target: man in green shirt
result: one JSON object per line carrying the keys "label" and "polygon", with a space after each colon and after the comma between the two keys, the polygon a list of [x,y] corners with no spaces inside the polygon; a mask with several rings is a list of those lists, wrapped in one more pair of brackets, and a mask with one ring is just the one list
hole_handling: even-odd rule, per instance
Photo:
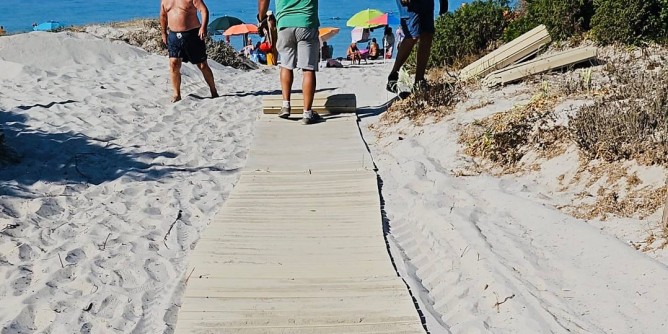
{"label": "man in green shirt", "polygon": [[[318,0],[276,0],[276,14],[278,33],[277,47],[281,61],[280,79],[282,88],[283,102],[279,117],[287,119],[290,115],[290,101],[291,89],[294,79],[294,68],[302,68],[303,76],[302,88],[304,97],[303,124],[310,124],[320,121],[321,117],[312,109],[312,105],[316,86],[316,73],[318,66],[320,45],[319,36]],[[270,0],[258,0],[258,20],[261,24],[266,19]]]}

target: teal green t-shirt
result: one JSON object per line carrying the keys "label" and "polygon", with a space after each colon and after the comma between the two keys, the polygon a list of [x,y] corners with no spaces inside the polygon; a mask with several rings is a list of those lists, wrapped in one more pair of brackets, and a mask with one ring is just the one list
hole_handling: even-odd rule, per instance
{"label": "teal green t-shirt", "polygon": [[276,0],[276,11],[277,27],[280,28],[296,27],[307,28],[318,28],[320,24],[318,16],[318,0]]}

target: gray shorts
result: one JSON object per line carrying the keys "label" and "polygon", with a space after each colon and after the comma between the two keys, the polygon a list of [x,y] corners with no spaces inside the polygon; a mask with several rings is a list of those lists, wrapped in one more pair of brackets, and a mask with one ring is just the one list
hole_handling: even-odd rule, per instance
{"label": "gray shorts", "polygon": [[277,48],[281,61],[281,66],[291,70],[297,68],[308,70],[317,71],[318,67],[320,47],[319,36],[319,32],[317,28],[300,28],[290,27],[281,29],[278,33]]}

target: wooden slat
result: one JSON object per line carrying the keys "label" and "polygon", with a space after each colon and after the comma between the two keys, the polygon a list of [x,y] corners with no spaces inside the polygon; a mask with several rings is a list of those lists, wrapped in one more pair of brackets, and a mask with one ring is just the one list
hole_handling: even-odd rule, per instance
{"label": "wooden slat", "polygon": [[[246,170],[251,171],[259,170],[272,172],[289,171],[289,172],[302,171],[306,173],[322,170],[338,170],[342,171],[371,170],[375,168],[373,161],[364,143],[360,138],[357,125],[358,119],[356,115],[343,114],[331,116],[325,116],[325,122],[305,126],[298,121],[281,119],[273,115],[263,115],[256,124],[254,141],[247,164]],[[341,179],[349,175],[340,174]],[[338,179],[332,179],[331,183],[336,183]]]}
{"label": "wooden slat", "polygon": [[501,69],[534,54],[543,46],[550,42],[551,38],[545,26],[541,25],[510,42],[503,45],[494,51],[474,62],[460,71],[459,78],[462,80],[467,80],[479,77],[483,77],[496,69]]}
{"label": "wooden slat", "polygon": [[[312,107],[314,111],[325,114],[328,113],[352,113],[356,112],[357,103],[356,102],[356,96],[353,94],[335,94],[331,95],[320,93],[315,95]],[[278,95],[271,95],[263,98],[263,114],[277,114],[280,112],[282,105],[282,96]],[[298,116],[302,113],[304,106],[303,94],[293,93],[291,96],[291,112]]]}
{"label": "wooden slat", "polygon": [[501,85],[519,80],[528,76],[553,70],[595,59],[597,55],[597,48],[593,47],[581,47],[539,57],[530,61],[519,63],[491,73],[482,82],[488,86]]}

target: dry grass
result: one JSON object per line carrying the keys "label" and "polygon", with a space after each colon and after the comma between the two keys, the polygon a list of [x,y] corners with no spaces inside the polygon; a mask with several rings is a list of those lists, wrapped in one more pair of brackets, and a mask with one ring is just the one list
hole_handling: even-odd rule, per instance
{"label": "dry grass", "polygon": [[591,159],[602,159],[606,161],[635,160],[644,165],[663,164],[668,163],[668,80],[666,71],[634,71],[622,66],[609,65],[608,70],[612,79],[607,95],[600,98],[595,105],[582,108],[569,122],[571,137],[585,155]]}
{"label": "dry grass", "polygon": [[657,188],[645,187],[641,189],[628,192],[625,196],[621,197],[618,191],[603,187],[601,187],[597,193],[596,202],[589,204],[581,204],[565,209],[572,215],[581,219],[599,219],[606,220],[612,215],[622,217],[644,219],[653,214],[664,204],[666,196],[666,187]]}
{"label": "dry grass", "polygon": [[425,89],[415,89],[408,98],[395,102],[381,118],[381,121],[387,124],[395,124],[404,118],[406,118],[419,125],[424,123],[427,119],[431,119],[437,122],[447,115],[453,112],[456,105],[466,97],[464,87],[459,81],[452,81],[442,78],[437,81],[430,82],[430,85]]}
{"label": "dry grass", "polygon": [[[491,160],[496,166],[507,170],[511,170],[514,165],[521,160],[525,153],[530,149],[535,149],[548,154],[563,137],[564,129],[553,125],[554,119],[552,111],[557,102],[557,98],[549,95],[544,91],[535,96],[528,104],[516,107],[506,112],[498,113],[481,120],[471,123],[464,128],[460,136],[460,141],[466,145],[465,153],[475,157],[480,157]],[[563,148],[558,151],[563,153]]]}

